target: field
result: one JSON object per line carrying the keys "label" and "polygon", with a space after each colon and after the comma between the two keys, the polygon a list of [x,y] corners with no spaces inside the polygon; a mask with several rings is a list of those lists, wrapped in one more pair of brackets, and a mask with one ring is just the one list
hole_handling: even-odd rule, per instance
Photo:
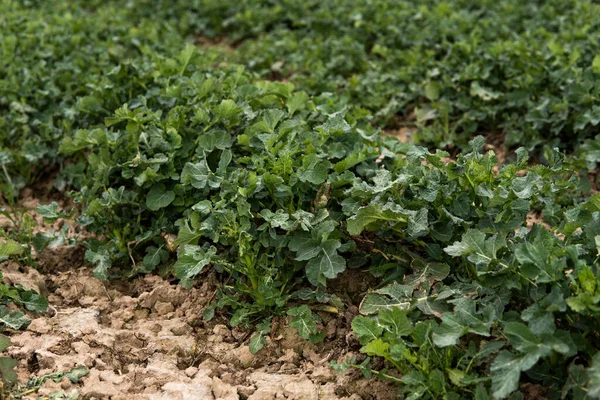
{"label": "field", "polygon": [[519,1],[515,0],[335,0],[128,0],[0,0],[0,399],[90,399],[337,400],[438,399],[600,399],[600,196],[597,164],[600,160],[600,5],[590,0]]}

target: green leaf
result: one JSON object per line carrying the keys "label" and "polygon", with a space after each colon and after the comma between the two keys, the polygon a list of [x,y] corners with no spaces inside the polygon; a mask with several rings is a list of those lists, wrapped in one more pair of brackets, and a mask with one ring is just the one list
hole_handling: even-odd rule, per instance
{"label": "green leaf", "polygon": [[318,128],[323,130],[327,133],[331,135],[331,134],[342,133],[347,132],[351,130],[351,126],[347,123],[343,116],[339,114],[335,115],[336,116],[331,117],[323,124],[317,127]]}
{"label": "green leaf", "polygon": [[264,346],[267,342],[266,339],[262,333],[258,332],[253,335],[249,342],[249,348],[251,353],[254,354],[258,353]]}
{"label": "green leaf", "polygon": [[322,249],[320,244],[318,240],[312,238],[310,234],[306,232],[297,232],[291,239],[288,246],[292,251],[296,252],[296,260],[301,261],[306,261],[312,259],[316,257],[321,253]]}
{"label": "green leaf", "polygon": [[64,377],[68,378],[73,384],[75,384],[79,383],[80,379],[88,375],[89,374],[89,370],[84,366],[77,366],[65,374]]}
{"label": "green leaf", "polygon": [[527,371],[537,363],[540,355],[532,354],[526,354],[521,357],[507,351],[502,351],[495,359],[490,368],[492,379],[492,391],[494,398],[499,399],[507,398],[510,394],[518,388],[520,375],[522,371]]}
{"label": "green leaf", "polygon": [[58,211],[58,205],[55,201],[50,204],[46,205],[36,205],[36,211],[48,222],[53,222],[60,218],[64,216],[65,214]]}
{"label": "green leaf", "polygon": [[163,246],[158,247],[154,246],[149,246],[146,250],[146,254],[143,260],[143,266],[145,271],[149,272],[153,270],[162,263],[167,261],[169,257],[169,252],[163,248]]}
{"label": "green leaf", "polygon": [[600,74],[600,55],[596,55],[593,59],[592,64],[592,71],[597,74]]}
{"label": "green leaf", "polygon": [[2,352],[4,351],[10,346],[11,342],[10,338],[4,335],[0,334],[0,352]]}
{"label": "green leaf", "polygon": [[89,248],[85,254],[85,260],[91,263],[94,267],[93,272],[96,277],[100,279],[104,280],[108,279],[108,271],[111,267],[112,263],[111,257],[106,248],[102,247],[95,251]]}
{"label": "green leaf", "polygon": [[413,331],[413,327],[407,317],[406,312],[402,310],[397,307],[394,307],[390,309],[384,309],[379,313],[378,318],[379,323],[383,325],[390,333],[396,337],[409,336]]}
{"label": "green leaf", "polygon": [[146,204],[149,209],[153,211],[156,211],[162,208],[164,208],[171,204],[175,198],[175,193],[172,191],[167,191],[165,185],[161,183],[159,183],[152,186],[146,198]]}
{"label": "green leaf", "polygon": [[408,216],[405,210],[395,204],[389,203],[383,206],[379,204],[371,204],[365,207],[361,207],[355,215],[348,219],[347,224],[348,233],[353,236],[359,235],[364,229],[374,230],[381,226],[381,222],[389,222],[406,224],[408,221]]}
{"label": "green leaf", "polygon": [[310,283],[314,285],[325,285],[326,279],[324,278],[332,279],[345,270],[346,262],[344,258],[337,253],[337,250],[341,245],[338,240],[326,240],[321,245],[321,251],[318,256],[309,261],[306,266],[306,275]]}
{"label": "green leaf", "polygon": [[319,185],[325,182],[329,175],[329,170],[332,166],[331,162],[319,160],[317,156],[313,154],[309,154],[303,158],[303,164],[297,173],[299,179],[303,182],[307,182],[311,183],[315,185]]}
{"label": "green leaf", "polygon": [[592,364],[590,368],[588,368],[587,373],[589,381],[587,392],[588,396],[595,399],[600,398],[600,352],[597,352],[593,357]]}
{"label": "green leaf", "polygon": [[297,92],[292,95],[292,97],[286,102],[286,106],[288,110],[290,118],[298,110],[302,109],[304,107],[305,103],[309,101],[309,96],[304,92]]}
{"label": "green leaf", "polygon": [[21,300],[21,303],[25,306],[27,310],[40,313],[45,312],[48,306],[48,300],[43,296],[38,294],[31,290],[22,292],[20,296]]}
{"label": "green leaf", "polygon": [[351,324],[354,332],[358,337],[362,346],[371,341],[379,338],[383,332],[383,328],[376,320],[366,317],[358,316],[353,319]]}
{"label": "green leaf", "polygon": [[9,239],[5,239],[4,241],[0,241],[0,257],[5,257],[13,255],[18,255],[22,254],[24,250],[22,246],[17,242],[13,240]]}
{"label": "green leaf", "polygon": [[14,384],[18,383],[18,378],[16,373],[15,373],[14,369],[18,364],[17,360],[7,357],[0,357],[0,376],[3,381]]}
{"label": "green leaf", "polygon": [[312,312],[306,304],[301,306],[292,308],[288,310],[287,314],[293,317],[290,322],[290,326],[297,329],[299,336],[305,339],[309,339],[311,335],[317,333],[317,326]]}
{"label": "green leaf", "polygon": [[206,265],[210,264],[213,258],[216,254],[217,250],[214,246],[209,247],[208,250],[204,250],[201,246],[186,244],[179,248],[178,258],[173,267],[175,276],[182,280],[188,280],[200,273]]}
{"label": "green leaf", "polygon": [[235,119],[242,110],[241,108],[237,107],[236,103],[232,100],[226,99],[227,100],[222,100],[220,104],[213,109],[213,113],[214,113],[218,120],[231,120]]}
{"label": "green leaf", "polygon": [[17,330],[26,327],[30,322],[29,318],[26,317],[22,312],[18,311],[11,311],[5,307],[0,305],[0,324],[3,324],[9,328]]}
{"label": "green leaf", "polygon": [[379,338],[370,341],[363,346],[360,350],[361,352],[370,356],[389,357],[390,349],[390,345]]}
{"label": "green leaf", "polygon": [[462,240],[444,248],[445,252],[453,257],[466,256],[468,260],[477,265],[487,266],[496,259],[497,252],[506,246],[506,241],[501,235],[494,235],[486,239],[485,233],[474,229],[470,229],[462,235]]}

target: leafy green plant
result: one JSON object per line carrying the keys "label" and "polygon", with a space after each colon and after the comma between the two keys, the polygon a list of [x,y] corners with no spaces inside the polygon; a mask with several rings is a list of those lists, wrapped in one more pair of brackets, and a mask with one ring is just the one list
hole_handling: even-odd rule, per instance
{"label": "leafy green plant", "polygon": [[[360,308],[361,313],[372,317],[357,317],[352,328],[363,346],[361,351],[369,356],[383,357],[391,368],[400,372],[399,377],[387,370],[377,371],[376,375],[399,381],[404,392],[427,398],[508,398],[524,379],[550,389],[549,398],[578,394],[576,398],[597,398],[595,386],[598,320],[595,312],[598,302],[597,242],[599,207],[597,195],[575,207],[562,207],[552,200],[571,193],[568,168],[557,152],[548,166],[538,165],[517,174],[528,158],[523,150],[518,151],[519,164],[506,166],[494,173],[494,154],[480,155],[481,138],[471,142],[473,151],[447,164],[441,161],[443,154],[432,155],[423,150],[409,153],[407,158],[390,166],[391,172],[378,171],[371,186],[361,183],[353,189],[364,204],[348,212],[347,231],[354,235],[375,231],[374,246],[389,259],[410,260],[410,265],[402,265],[404,275],[402,280],[374,290],[365,297]],[[525,214],[539,207],[547,211],[554,226],[535,225],[529,230],[525,228]],[[341,367],[353,365],[370,373],[369,365],[348,362]],[[587,383],[579,388],[567,382],[572,379]],[[413,160],[414,156],[427,162],[427,168]],[[578,372],[578,377],[569,378],[571,369]]]}

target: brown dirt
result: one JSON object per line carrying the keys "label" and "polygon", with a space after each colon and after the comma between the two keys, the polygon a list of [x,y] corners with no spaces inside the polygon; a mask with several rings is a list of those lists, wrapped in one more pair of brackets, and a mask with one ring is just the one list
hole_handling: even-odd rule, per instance
{"label": "brown dirt", "polygon": [[[291,400],[316,399],[386,400],[396,398],[396,386],[385,382],[363,379],[360,372],[352,370],[338,375],[327,364],[333,360],[341,361],[358,352],[360,347],[350,328],[351,319],[358,313],[355,305],[349,305],[337,314],[320,312],[326,334],[324,342],[316,345],[300,338],[284,316],[274,318],[266,346],[256,356],[250,353],[248,344],[253,330],[228,327],[226,319],[219,315],[209,322],[202,320],[202,311],[214,299],[218,280],[215,272],[206,273],[194,288],[187,290],[158,276],[146,276],[128,281],[101,281],[92,276],[91,269],[84,264],[82,246],[64,246],[44,251],[38,259],[38,271],[12,261],[0,265],[5,281],[35,289],[47,295],[50,305],[45,314],[31,315],[32,321],[26,331],[8,331],[12,344],[6,353],[18,361],[17,374],[22,385],[33,379],[43,379],[51,374],[68,372],[77,367],[84,366],[90,372],[75,384],[65,377],[57,383],[49,378],[36,389],[31,387],[23,399],[35,399],[59,393],[73,394],[71,398],[160,400],[164,399],[255,400],[287,399]],[[336,288],[355,287],[358,278],[352,272],[335,283]],[[38,203],[30,198],[25,206],[31,210]],[[53,228],[38,221],[42,230]]]}
{"label": "brown dirt", "polygon": [[383,135],[388,136],[392,136],[398,139],[402,143],[407,143],[412,142],[412,135],[416,133],[418,129],[415,127],[400,127],[402,128],[391,130],[387,130],[383,132]]}

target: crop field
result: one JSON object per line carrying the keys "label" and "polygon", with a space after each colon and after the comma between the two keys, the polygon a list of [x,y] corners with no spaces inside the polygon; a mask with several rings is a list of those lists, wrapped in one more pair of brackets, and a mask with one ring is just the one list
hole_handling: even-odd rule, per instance
{"label": "crop field", "polygon": [[583,0],[0,0],[0,399],[278,400],[501,399],[521,400],[600,399],[600,3]]}

